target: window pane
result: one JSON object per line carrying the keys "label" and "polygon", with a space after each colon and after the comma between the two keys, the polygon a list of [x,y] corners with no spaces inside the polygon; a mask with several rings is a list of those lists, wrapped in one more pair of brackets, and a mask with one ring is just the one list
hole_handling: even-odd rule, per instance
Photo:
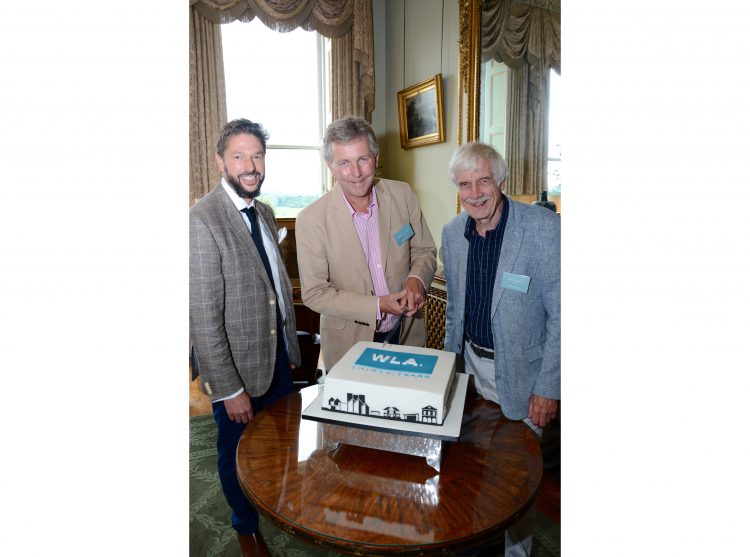
{"label": "window pane", "polygon": [[561,146],[562,142],[560,120],[561,78],[554,70],[550,70],[550,76],[549,85],[550,89],[549,96],[550,102],[549,109],[548,152],[548,161],[547,182],[548,192],[552,195],[561,195]]}
{"label": "window pane", "polygon": [[262,194],[259,198],[263,201],[273,206],[277,218],[295,217],[302,208],[319,197],[323,191],[321,167],[321,158],[320,151],[309,150],[269,149],[266,158],[266,178],[261,188]]}
{"label": "window pane", "polygon": [[561,195],[561,179],[560,175],[561,171],[561,160],[548,159],[548,164],[547,172],[548,180],[548,193],[551,195]]}
{"label": "window pane", "polygon": [[235,21],[221,26],[226,87],[228,120],[243,117],[263,124],[270,134],[269,144],[300,145],[319,145],[321,141],[319,117],[320,109],[317,33],[305,31],[299,28],[291,32],[281,33],[271,30],[256,18],[251,22]]}
{"label": "window pane", "polygon": [[[320,149],[327,118],[323,104],[322,82],[325,59],[320,47],[323,43],[319,34],[298,29],[287,33],[274,32],[257,19],[250,22],[235,21],[221,26],[227,101],[227,115],[229,119],[244,117],[262,123],[270,134],[266,162],[266,179],[263,185],[261,199],[273,205],[277,217],[295,217],[302,208],[320,196],[324,190]],[[284,145],[310,147],[314,149],[276,149]],[[330,41],[325,39],[326,49]]]}

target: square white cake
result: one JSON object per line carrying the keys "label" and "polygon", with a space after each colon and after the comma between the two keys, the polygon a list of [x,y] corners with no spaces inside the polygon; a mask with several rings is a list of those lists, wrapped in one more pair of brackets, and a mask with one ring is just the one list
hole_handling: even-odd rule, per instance
{"label": "square white cake", "polygon": [[427,424],[442,425],[448,412],[447,406],[454,383],[455,371],[455,353],[425,348],[359,341],[334,366],[325,377],[322,409],[336,413],[335,419],[345,421],[347,414]]}

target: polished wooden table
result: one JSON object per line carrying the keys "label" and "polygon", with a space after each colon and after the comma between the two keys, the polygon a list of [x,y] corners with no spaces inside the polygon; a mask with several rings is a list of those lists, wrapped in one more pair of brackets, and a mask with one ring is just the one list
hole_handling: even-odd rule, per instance
{"label": "polished wooden table", "polygon": [[539,442],[526,425],[503,418],[498,406],[473,394],[467,395],[460,436],[457,442],[444,442],[440,473],[426,464],[426,458],[344,444],[329,453],[325,449],[326,424],[301,418],[301,412],[317,395],[322,386],[315,385],[294,393],[268,407],[253,418],[244,431],[238,447],[237,462],[239,480],[248,498],[264,516],[285,532],[321,547],[358,555],[415,555],[444,554],[498,542],[504,530],[532,505],[541,481],[542,461]]}

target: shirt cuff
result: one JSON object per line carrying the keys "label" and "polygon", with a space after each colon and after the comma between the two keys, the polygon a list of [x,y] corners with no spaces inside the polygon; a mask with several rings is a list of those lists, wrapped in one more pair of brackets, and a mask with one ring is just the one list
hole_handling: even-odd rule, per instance
{"label": "shirt cuff", "polygon": [[242,388],[235,392],[235,393],[225,397],[216,400],[212,402],[219,402],[235,398],[241,394],[244,390],[244,388]]}
{"label": "shirt cuff", "polygon": [[419,276],[415,275],[408,275],[407,277],[407,281],[410,278],[417,278],[418,280],[422,285],[426,293],[428,290],[422,279]]}

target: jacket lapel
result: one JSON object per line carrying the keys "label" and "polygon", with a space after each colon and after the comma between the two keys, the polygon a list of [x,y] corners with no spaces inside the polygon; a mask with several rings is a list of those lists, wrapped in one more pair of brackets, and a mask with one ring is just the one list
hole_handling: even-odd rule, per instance
{"label": "jacket lapel", "polygon": [[[257,249],[246,224],[243,217],[232,202],[220,184],[219,186],[217,199],[222,210],[222,214],[227,226],[247,250],[255,268],[264,271],[259,273],[270,289],[274,287],[266,273],[264,264]],[[260,210],[255,213],[260,215]]]}
{"label": "jacket lapel", "polygon": [[492,314],[494,315],[499,305],[499,302],[504,290],[501,286],[503,272],[512,272],[513,267],[519,252],[522,242],[524,234],[524,224],[522,219],[516,211],[513,202],[506,195],[506,199],[509,203],[508,214],[495,280],[493,291],[492,308]]}
{"label": "jacket lapel", "polygon": [[457,231],[458,255],[457,259],[459,266],[457,292],[462,294],[455,297],[456,309],[455,315],[460,316],[463,324],[465,310],[465,299],[469,246],[469,242],[465,237],[464,232],[468,218],[468,215],[464,210],[461,214],[460,227]]}
{"label": "jacket lapel", "polygon": [[388,275],[388,257],[391,244],[390,240],[391,226],[391,217],[394,212],[391,207],[393,201],[390,193],[383,187],[382,183],[379,179],[375,186],[378,203],[378,218],[379,240],[383,271],[386,278]]}
{"label": "jacket lapel", "polygon": [[275,222],[274,215],[265,208],[261,210],[259,205],[256,204],[257,213],[260,219],[273,240],[275,254],[278,265],[278,275],[281,282],[280,287],[282,293],[284,297],[285,307],[292,307],[293,302],[291,281],[288,274],[279,243],[278,230]]}

